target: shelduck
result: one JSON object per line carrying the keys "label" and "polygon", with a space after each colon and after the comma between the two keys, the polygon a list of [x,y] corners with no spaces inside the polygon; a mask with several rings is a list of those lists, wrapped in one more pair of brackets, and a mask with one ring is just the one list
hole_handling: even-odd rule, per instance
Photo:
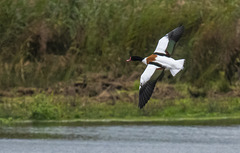
{"label": "shelduck", "polygon": [[140,61],[147,65],[146,69],[145,70],[142,74],[140,78],[139,95],[139,102],[138,106],[140,109],[143,108],[150,98],[152,94],[156,84],[157,80],[162,78],[164,74],[164,70],[170,70],[170,73],[174,76],[181,70],[183,69],[184,61],[184,59],[182,59],[176,60],[170,57],[174,50],[175,46],[175,45],[180,38],[184,30],[184,26],[179,26],[168,33],[158,41],[158,43],[154,53],[149,56],[144,58],[137,56],[131,56],[127,61],[126,59],[127,62],[132,61]]}

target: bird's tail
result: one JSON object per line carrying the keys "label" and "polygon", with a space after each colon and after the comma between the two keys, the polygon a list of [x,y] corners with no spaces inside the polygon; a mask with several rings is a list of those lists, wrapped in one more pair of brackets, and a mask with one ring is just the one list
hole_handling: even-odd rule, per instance
{"label": "bird's tail", "polygon": [[176,60],[176,62],[177,68],[171,69],[170,68],[170,73],[174,76],[181,70],[185,67],[183,67],[185,59],[179,59],[181,60]]}

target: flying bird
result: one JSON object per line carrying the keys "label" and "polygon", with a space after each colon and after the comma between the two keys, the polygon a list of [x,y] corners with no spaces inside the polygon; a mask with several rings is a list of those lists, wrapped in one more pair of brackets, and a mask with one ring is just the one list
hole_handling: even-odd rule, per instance
{"label": "flying bird", "polygon": [[184,26],[179,26],[168,33],[159,40],[156,48],[154,52],[154,53],[149,56],[144,58],[139,56],[131,56],[127,61],[126,59],[127,62],[132,61],[140,61],[147,65],[146,69],[145,70],[142,74],[140,78],[139,95],[139,102],[138,106],[140,109],[144,107],[150,98],[152,94],[156,84],[157,80],[162,78],[164,74],[164,70],[169,70],[173,77],[174,76],[181,70],[183,69],[184,61],[184,59],[174,60],[176,59],[171,58],[171,54],[173,53],[175,46],[175,45],[178,41],[183,33],[184,29]]}

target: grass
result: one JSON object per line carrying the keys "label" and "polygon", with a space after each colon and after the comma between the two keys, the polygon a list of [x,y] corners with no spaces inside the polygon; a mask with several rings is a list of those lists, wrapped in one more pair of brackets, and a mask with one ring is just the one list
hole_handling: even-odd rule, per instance
{"label": "grass", "polygon": [[98,102],[86,97],[80,97],[52,95],[47,95],[42,93],[33,96],[29,96],[10,98],[1,98],[0,109],[0,118],[2,123],[7,123],[12,121],[37,120],[39,121],[44,120],[93,120],[101,121],[99,120],[128,121],[144,121],[148,120],[152,121],[157,120],[161,121],[162,120],[179,120],[201,120],[231,118],[235,118],[240,116],[240,99],[239,97],[209,98],[193,98],[167,99],[163,100],[155,99],[151,99],[148,103],[145,108],[141,110],[137,108],[137,103],[118,101],[114,103],[110,102]]}

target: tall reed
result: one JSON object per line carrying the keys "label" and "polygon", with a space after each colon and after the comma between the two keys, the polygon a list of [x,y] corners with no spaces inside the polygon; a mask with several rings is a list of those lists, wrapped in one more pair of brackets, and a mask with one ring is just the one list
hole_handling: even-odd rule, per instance
{"label": "tall reed", "polygon": [[138,71],[143,71],[142,67],[136,67],[135,64],[131,65],[125,63],[125,59],[132,55],[146,56],[152,53],[156,46],[158,39],[177,26],[181,24],[185,25],[185,32],[175,51],[174,58],[186,58],[185,70],[178,79],[190,81],[197,86],[201,86],[209,83],[209,81],[222,80],[218,75],[224,71],[224,77],[228,80],[236,80],[236,63],[240,59],[239,50],[239,16],[240,12],[238,0],[226,1],[218,1],[210,0],[206,1],[170,0],[154,0],[150,1],[146,0],[140,1],[128,0],[124,1],[108,0],[53,0],[49,1],[45,0],[1,0],[0,6],[0,88],[23,86],[45,87],[57,82],[74,78],[83,73],[90,71],[99,71],[112,72],[115,76],[127,75],[135,66]]}

